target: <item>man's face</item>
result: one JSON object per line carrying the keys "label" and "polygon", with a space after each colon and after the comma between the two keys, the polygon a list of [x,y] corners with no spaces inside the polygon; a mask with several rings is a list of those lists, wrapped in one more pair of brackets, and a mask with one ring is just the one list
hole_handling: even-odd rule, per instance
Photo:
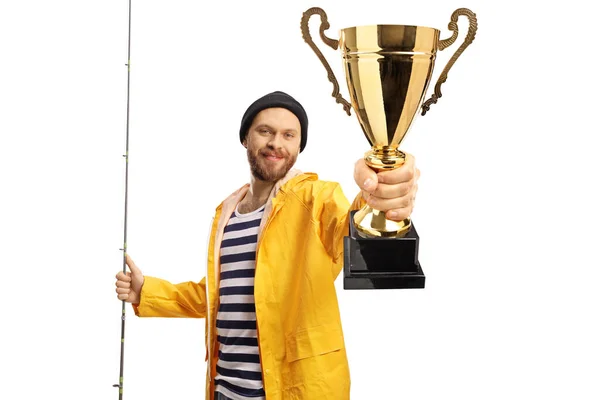
{"label": "man's face", "polygon": [[291,112],[284,108],[268,108],[258,113],[254,119],[244,142],[247,149],[247,154],[252,174],[257,179],[268,182],[275,182],[283,177],[292,167],[295,163],[299,153],[301,138],[301,126],[297,117]]}

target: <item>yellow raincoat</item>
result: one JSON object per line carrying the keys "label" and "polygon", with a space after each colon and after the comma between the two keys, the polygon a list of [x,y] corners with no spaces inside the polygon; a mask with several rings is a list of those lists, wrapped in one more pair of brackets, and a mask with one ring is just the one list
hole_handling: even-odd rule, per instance
{"label": "yellow raincoat", "polygon": [[[260,357],[266,400],[347,400],[350,395],[350,377],[334,281],[343,267],[343,237],[348,234],[348,212],[365,204],[359,193],[351,206],[338,183],[322,181],[314,173],[302,173],[293,169],[274,186],[266,206],[258,238],[254,292]],[[208,250],[207,275],[201,281],[176,284],[146,275],[139,304],[133,306],[136,315],[143,317],[186,317],[206,319],[205,339],[207,352],[206,400],[212,400],[218,353],[218,344],[216,340],[216,317],[219,301],[220,246],[224,229],[231,214],[248,189],[247,183],[218,206],[212,225]]]}

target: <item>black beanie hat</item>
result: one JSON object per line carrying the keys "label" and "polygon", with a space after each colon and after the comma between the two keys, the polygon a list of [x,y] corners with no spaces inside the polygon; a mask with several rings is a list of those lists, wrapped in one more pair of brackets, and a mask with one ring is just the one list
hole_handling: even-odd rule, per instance
{"label": "black beanie hat", "polygon": [[240,135],[240,142],[243,142],[254,119],[257,114],[264,109],[278,107],[285,108],[294,113],[300,122],[301,128],[301,135],[300,152],[302,152],[306,145],[307,139],[308,118],[303,106],[291,96],[281,91],[275,91],[264,96],[258,99],[248,107],[242,118],[239,135]]}

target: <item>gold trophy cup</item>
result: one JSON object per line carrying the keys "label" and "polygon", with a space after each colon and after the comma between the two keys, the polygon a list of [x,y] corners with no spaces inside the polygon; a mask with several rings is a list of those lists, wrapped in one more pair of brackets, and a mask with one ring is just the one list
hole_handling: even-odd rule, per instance
{"label": "gold trophy cup", "polygon": [[[324,9],[313,7],[304,12],[301,21],[302,38],[313,50],[321,61],[333,86],[332,96],[341,104],[348,115],[354,110],[371,148],[365,155],[365,161],[374,171],[389,170],[400,167],[405,162],[405,154],[398,148],[409,130],[419,107],[424,115],[441,96],[441,85],[446,81],[448,72],[458,58],[474,39],[477,28],[476,14],[465,8],[457,9],[452,15],[448,27],[453,33],[449,38],[440,40],[440,31],[434,28],[408,25],[374,25],[350,27],[340,30],[340,40],[328,38],[324,32],[330,27]],[[357,238],[364,239],[374,238],[409,239],[414,228],[409,218],[398,222],[386,219],[384,213],[367,205],[353,213],[351,235],[355,229]],[[324,43],[335,50],[341,50],[346,80],[351,102],[346,101],[339,92],[339,84],[327,61],[312,39],[309,30],[309,19],[316,14],[321,17],[320,36]],[[435,86],[434,93],[428,101],[423,101],[432,77],[437,51],[446,49],[454,43],[458,36],[458,17],[467,16],[470,25],[465,39],[444,68]],[[414,257],[413,270],[422,272],[416,258],[418,237],[414,231],[417,240],[408,240],[414,250],[408,252]],[[393,270],[379,271],[375,266],[366,266],[365,271],[393,273]],[[411,273],[400,268],[395,272]],[[363,254],[367,245],[363,242]]]}

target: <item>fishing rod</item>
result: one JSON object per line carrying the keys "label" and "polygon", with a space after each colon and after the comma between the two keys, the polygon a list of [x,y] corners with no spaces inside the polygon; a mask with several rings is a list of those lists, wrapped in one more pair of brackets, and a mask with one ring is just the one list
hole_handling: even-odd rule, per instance
{"label": "fishing rod", "polygon": [[[129,151],[129,118],[130,80],[131,28],[131,0],[129,0],[129,6],[128,17],[129,21],[128,32],[128,40],[127,63],[124,65],[127,66],[127,100],[126,123],[126,151],[123,156],[125,159],[125,199],[124,222],[124,233],[123,248],[119,249],[123,252],[123,274],[127,272],[126,260],[127,244],[127,220],[128,198],[128,179],[129,165],[128,161]],[[123,382],[124,360],[125,330],[126,308],[126,303],[124,299],[122,302],[121,328],[120,361],[119,383],[112,386],[119,388],[119,400],[123,400]]]}

